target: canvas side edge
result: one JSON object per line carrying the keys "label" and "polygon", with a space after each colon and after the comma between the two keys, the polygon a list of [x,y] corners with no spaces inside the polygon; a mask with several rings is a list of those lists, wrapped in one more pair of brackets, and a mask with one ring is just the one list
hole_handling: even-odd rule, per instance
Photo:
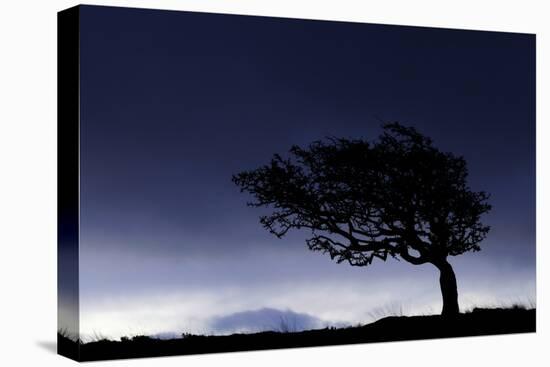
{"label": "canvas side edge", "polygon": [[79,39],[80,11],[78,6],[57,13],[57,82],[58,86],[57,103],[58,172],[57,177],[58,181],[57,185],[58,247],[57,284],[58,290],[58,311],[57,350],[58,354],[76,360],[80,360],[79,267],[79,194],[79,126],[80,122],[79,93],[80,86],[79,75]]}

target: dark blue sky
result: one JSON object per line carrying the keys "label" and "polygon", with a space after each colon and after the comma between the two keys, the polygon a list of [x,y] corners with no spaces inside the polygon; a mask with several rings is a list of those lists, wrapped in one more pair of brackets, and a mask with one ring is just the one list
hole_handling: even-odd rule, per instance
{"label": "dark blue sky", "polygon": [[[244,299],[228,309],[236,313],[267,307],[289,309],[333,322],[358,320],[378,303],[398,300],[406,277],[413,310],[438,304],[437,276],[432,269],[397,263],[375,264],[372,269],[348,269],[306,249],[300,232],[283,240],[275,240],[257,224],[259,211],[244,206],[248,198],[231,183],[231,174],[266,163],[273,153],[285,153],[292,144],[304,145],[327,136],[376,138],[380,132],[380,119],[411,125],[434,139],[437,148],[463,155],[469,164],[471,188],[490,192],[493,210],[485,219],[493,227],[480,252],[454,259],[462,302],[493,302],[502,297],[534,297],[535,261],[535,35],[223,15],[83,6],[81,12],[81,284],[84,330],[101,327],[109,310],[137,307],[135,300],[157,299],[165,303],[201,289],[200,309],[219,301],[219,294],[239,294]],[[284,284],[322,294],[340,281],[350,284],[379,283],[382,276],[386,285],[370,297],[354,286],[324,310],[310,305],[314,298],[283,300],[278,292],[293,294]],[[148,311],[142,331],[162,331],[171,325],[191,328],[193,314]],[[336,312],[348,303],[365,302],[353,315]],[[224,316],[215,306],[196,323],[204,331],[207,317]],[[181,301],[173,301],[174,309],[182,310]],[[507,289],[502,280],[516,279]]]}

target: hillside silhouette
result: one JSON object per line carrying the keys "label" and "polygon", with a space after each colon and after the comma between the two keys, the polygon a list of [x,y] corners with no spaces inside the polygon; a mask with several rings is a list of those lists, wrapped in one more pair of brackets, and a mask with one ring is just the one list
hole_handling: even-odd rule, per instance
{"label": "hillside silhouette", "polygon": [[116,341],[104,339],[86,343],[76,342],[58,333],[58,352],[63,355],[81,361],[194,354],[305,347],[424,339],[536,332],[536,309],[527,309],[520,307],[511,308],[477,309],[467,313],[462,313],[451,319],[439,315],[423,316],[396,316],[386,317],[367,325],[342,328],[328,328],[296,332],[269,331],[250,334],[234,334],[226,336],[215,336],[184,334],[179,339],[162,339],[145,336],[137,336]]}

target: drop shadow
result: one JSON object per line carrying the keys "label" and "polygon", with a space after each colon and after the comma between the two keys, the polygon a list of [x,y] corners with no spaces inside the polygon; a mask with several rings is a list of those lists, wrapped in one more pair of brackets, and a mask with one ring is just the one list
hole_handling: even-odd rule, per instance
{"label": "drop shadow", "polygon": [[37,345],[43,349],[51,353],[57,354],[57,342],[55,341],[37,341],[36,344]]}

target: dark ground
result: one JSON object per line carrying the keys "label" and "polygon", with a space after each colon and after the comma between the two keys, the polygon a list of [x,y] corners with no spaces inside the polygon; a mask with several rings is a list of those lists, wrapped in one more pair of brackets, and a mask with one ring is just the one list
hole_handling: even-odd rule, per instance
{"label": "dark ground", "polygon": [[119,341],[102,340],[81,344],[58,334],[58,353],[80,361],[193,354],[303,347],[424,339],[536,332],[536,309],[509,308],[509,309],[474,309],[472,312],[461,314],[455,319],[445,319],[440,316],[387,317],[363,326],[336,329],[330,328],[291,333],[265,332],[250,334],[235,334],[227,336],[210,336],[190,335],[177,339],[162,340],[143,336],[139,336]]}

